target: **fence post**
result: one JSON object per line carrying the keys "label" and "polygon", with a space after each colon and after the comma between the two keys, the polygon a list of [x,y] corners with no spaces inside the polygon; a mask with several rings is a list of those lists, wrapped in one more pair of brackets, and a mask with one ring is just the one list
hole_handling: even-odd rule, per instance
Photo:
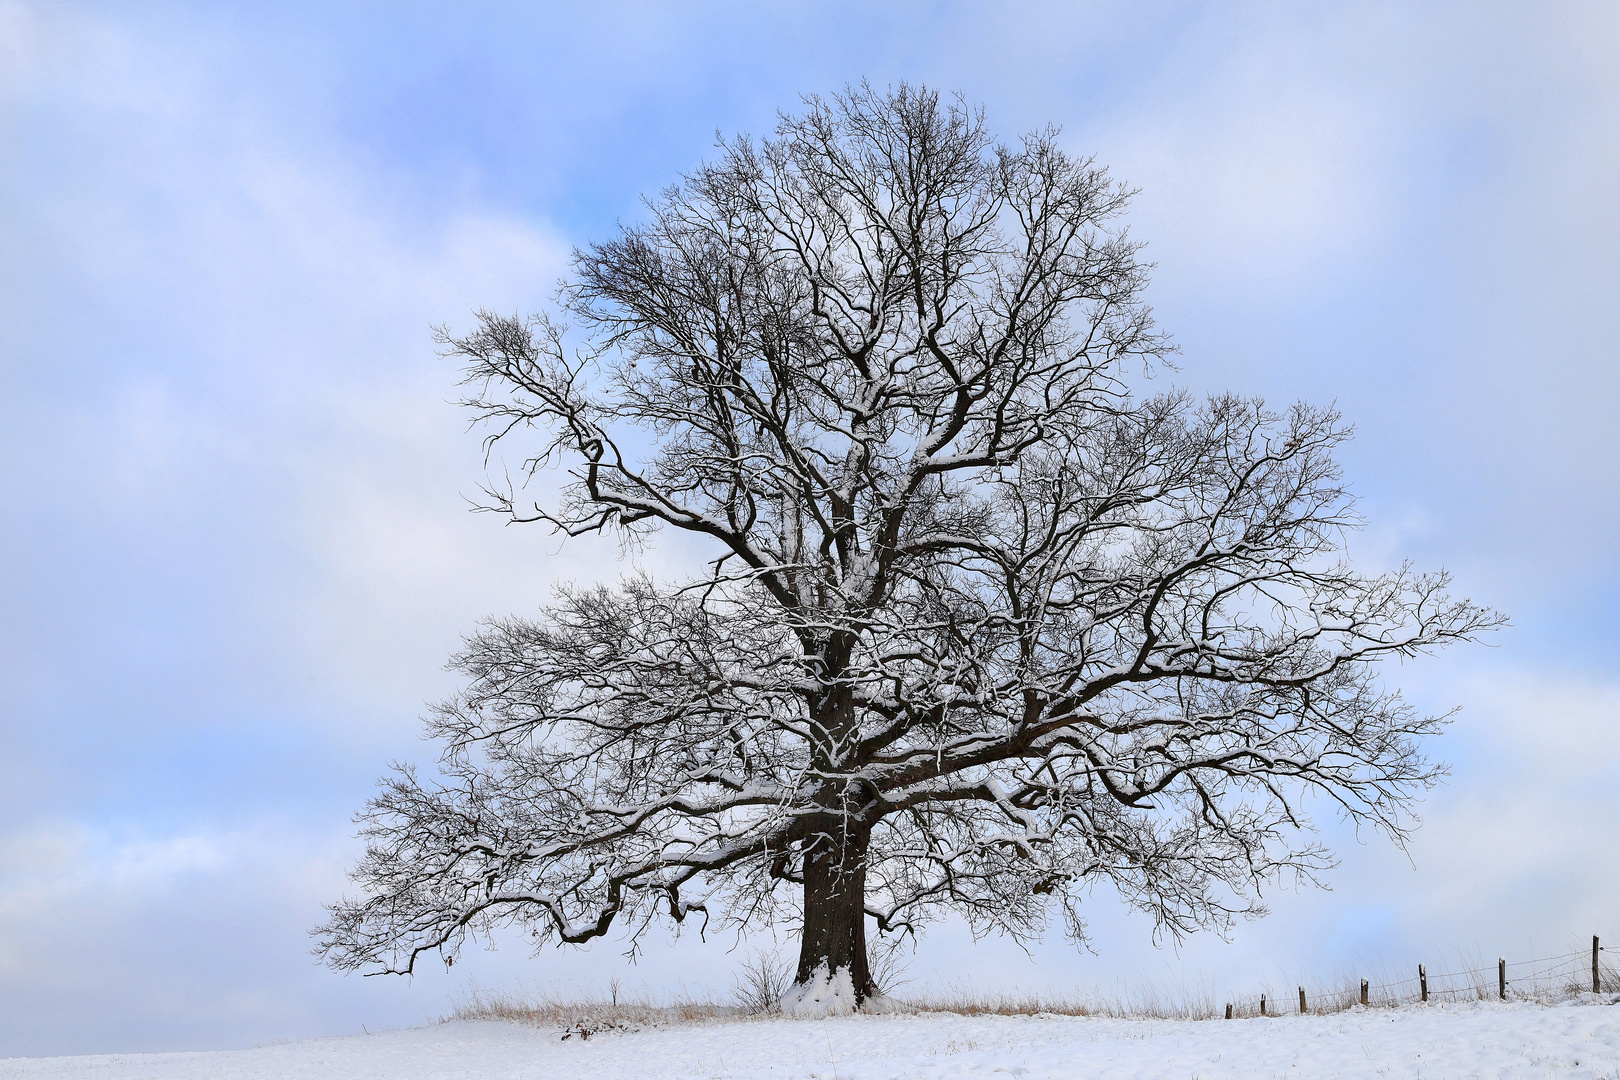
{"label": "fence post", "polygon": [[1594,935],[1592,941],[1592,992],[1596,994],[1601,993],[1599,955],[1600,948],[1598,935]]}
{"label": "fence post", "polygon": [[1429,995],[1427,979],[1425,968],[1423,964],[1419,964],[1418,967],[1421,1001],[1427,1002]]}
{"label": "fence post", "polygon": [[1499,958],[1499,999],[1505,1000],[1506,996],[1506,965],[1505,958]]}
{"label": "fence post", "polygon": [[1227,1003],[1225,1007],[1225,1019],[1229,1020],[1233,1019],[1233,1015],[1234,1009],[1232,1003]]}
{"label": "fence post", "polygon": [[1265,995],[1261,995],[1260,1000],[1260,1012],[1261,1016],[1267,1015],[1266,1008],[1266,999]]}
{"label": "fence post", "polygon": [[1301,1014],[1307,1013],[1306,993],[1302,986],[1298,989],[1299,999],[1299,1010]]}
{"label": "fence post", "polygon": [[1369,1002],[1369,981],[1363,978],[1360,983],[1360,1002],[1362,1006],[1367,1006]]}

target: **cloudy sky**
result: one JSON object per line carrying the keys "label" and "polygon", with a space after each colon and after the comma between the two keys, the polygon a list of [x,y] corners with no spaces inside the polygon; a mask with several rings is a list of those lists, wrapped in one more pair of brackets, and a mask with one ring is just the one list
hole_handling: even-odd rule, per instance
{"label": "cloudy sky", "polygon": [[[1343,861],[1329,892],[1273,895],[1271,918],[1170,950],[1099,892],[1091,908],[1097,955],[1077,953],[1055,933],[1031,955],[940,926],[911,959],[912,986],[1112,987],[1135,980],[1226,989],[1458,955],[1540,957],[1600,932],[1620,943],[1620,367],[1620,10],[1611,4],[993,3],[114,4],[0,0],[0,802],[0,1055],[217,1047],[426,1021],[479,984],[597,988],[615,973],[654,992],[730,988],[734,941],[658,943],[624,972],[620,942],[532,958],[518,942],[413,982],[340,976],[314,966],[306,938],[357,852],[350,819],[390,759],[431,757],[416,735],[421,704],[451,689],[443,658],[481,615],[532,611],[556,581],[619,576],[616,551],[557,541],[465,511],[482,469],[428,327],[467,325],[471,308],[531,309],[547,302],[570,249],[640,215],[639,199],[710,153],[715,132],[763,132],[804,93],[908,78],[966,94],[1006,136],[1055,120],[1066,142],[1142,189],[1130,219],[1159,266],[1150,295],[1191,387],[1338,402],[1359,432],[1344,461],[1370,527],[1353,542],[1361,566],[1449,566],[1461,592],[1513,616],[1495,642],[1388,672],[1425,709],[1463,711],[1433,750],[1454,766],[1408,852],[1324,824]],[[690,553],[664,546],[642,559],[653,572],[676,572]]]}

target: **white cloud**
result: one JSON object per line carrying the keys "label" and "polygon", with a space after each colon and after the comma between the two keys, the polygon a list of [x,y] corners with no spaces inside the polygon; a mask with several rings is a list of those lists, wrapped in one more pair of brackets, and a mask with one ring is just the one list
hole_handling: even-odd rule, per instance
{"label": "white cloud", "polygon": [[[233,870],[244,850],[266,838],[209,831],[163,837],[123,836],[93,832],[81,823],[59,821],[38,824],[29,830],[0,837],[0,920],[15,927],[29,922],[66,901],[80,902],[110,891],[125,899],[165,893],[185,879],[217,877]],[[0,941],[0,967],[13,962],[23,944],[16,935]]]}
{"label": "white cloud", "polygon": [[[455,372],[434,356],[428,328],[441,320],[465,326],[472,307],[531,308],[548,297],[563,264],[564,246],[544,226],[474,204],[421,207],[349,158],[341,142],[286,131],[220,94],[220,73],[200,63],[161,64],[109,22],[36,13],[29,54],[45,74],[24,87],[20,113],[63,122],[30,138],[32,156],[66,176],[12,207],[8,227],[31,240],[1,259],[51,292],[45,301],[18,294],[13,319],[22,325],[18,399],[50,397],[65,377],[80,388],[59,401],[72,438],[58,435],[64,417],[30,413],[15,434],[20,453],[36,461],[33,496],[73,532],[132,532],[131,542],[205,546],[224,563],[196,570],[221,575],[227,656],[245,686],[264,685],[289,668],[312,672],[340,697],[371,699],[386,686],[382,711],[411,716],[457,634],[486,612],[533,604],[570,560],[545,560],[548,544],[532,531],[521,543],[488,518],[469,519],[461,496],[481,479],[477,446],[453,406]],[[396,688],[401,670],[425,673]],[[202,40],[184,53],[206,56]]]}

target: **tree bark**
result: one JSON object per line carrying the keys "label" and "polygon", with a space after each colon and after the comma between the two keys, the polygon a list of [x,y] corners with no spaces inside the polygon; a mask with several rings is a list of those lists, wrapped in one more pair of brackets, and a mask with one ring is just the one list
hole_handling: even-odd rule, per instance
{"label": "tree bark", "polygon": [[871,832],[870,826],[840,815],[827,815],[811,833],[813,840],[804,863],[804,921],[796,983],[807,985],[824,965],[829,975],[848,969],[858,1005],[879,994],[871,975],[867,952],[864,904],[866,861]]}

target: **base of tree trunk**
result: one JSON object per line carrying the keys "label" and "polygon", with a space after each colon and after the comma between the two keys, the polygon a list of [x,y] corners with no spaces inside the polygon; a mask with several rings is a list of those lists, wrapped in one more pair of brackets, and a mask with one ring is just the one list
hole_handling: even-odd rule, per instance
{"label": "base of tree trunk", "polygon": [[832,973],[824,966],[817,969],[808,981],[796,982],[781,999],[779,1006],[784,1015],[806,1018],[846,1015],[857,1013],[884,1013],[892,1011],[893,1002],[869,984],[865,993],[858,993],[850,969],[844,968]]}
{"label": "base of tree trunk", "polygon": [[865,899],[866,856],[870,839],[870,827],[859,827],[846,816],[830,815],[816,823],[823,827],[806,852],[804,874],[804,915],[799,963],[794,984],[787,997],[813,1015],[845,1014],[863,1009],[867,1000],[882,997],[871,975],[867,953]]}

